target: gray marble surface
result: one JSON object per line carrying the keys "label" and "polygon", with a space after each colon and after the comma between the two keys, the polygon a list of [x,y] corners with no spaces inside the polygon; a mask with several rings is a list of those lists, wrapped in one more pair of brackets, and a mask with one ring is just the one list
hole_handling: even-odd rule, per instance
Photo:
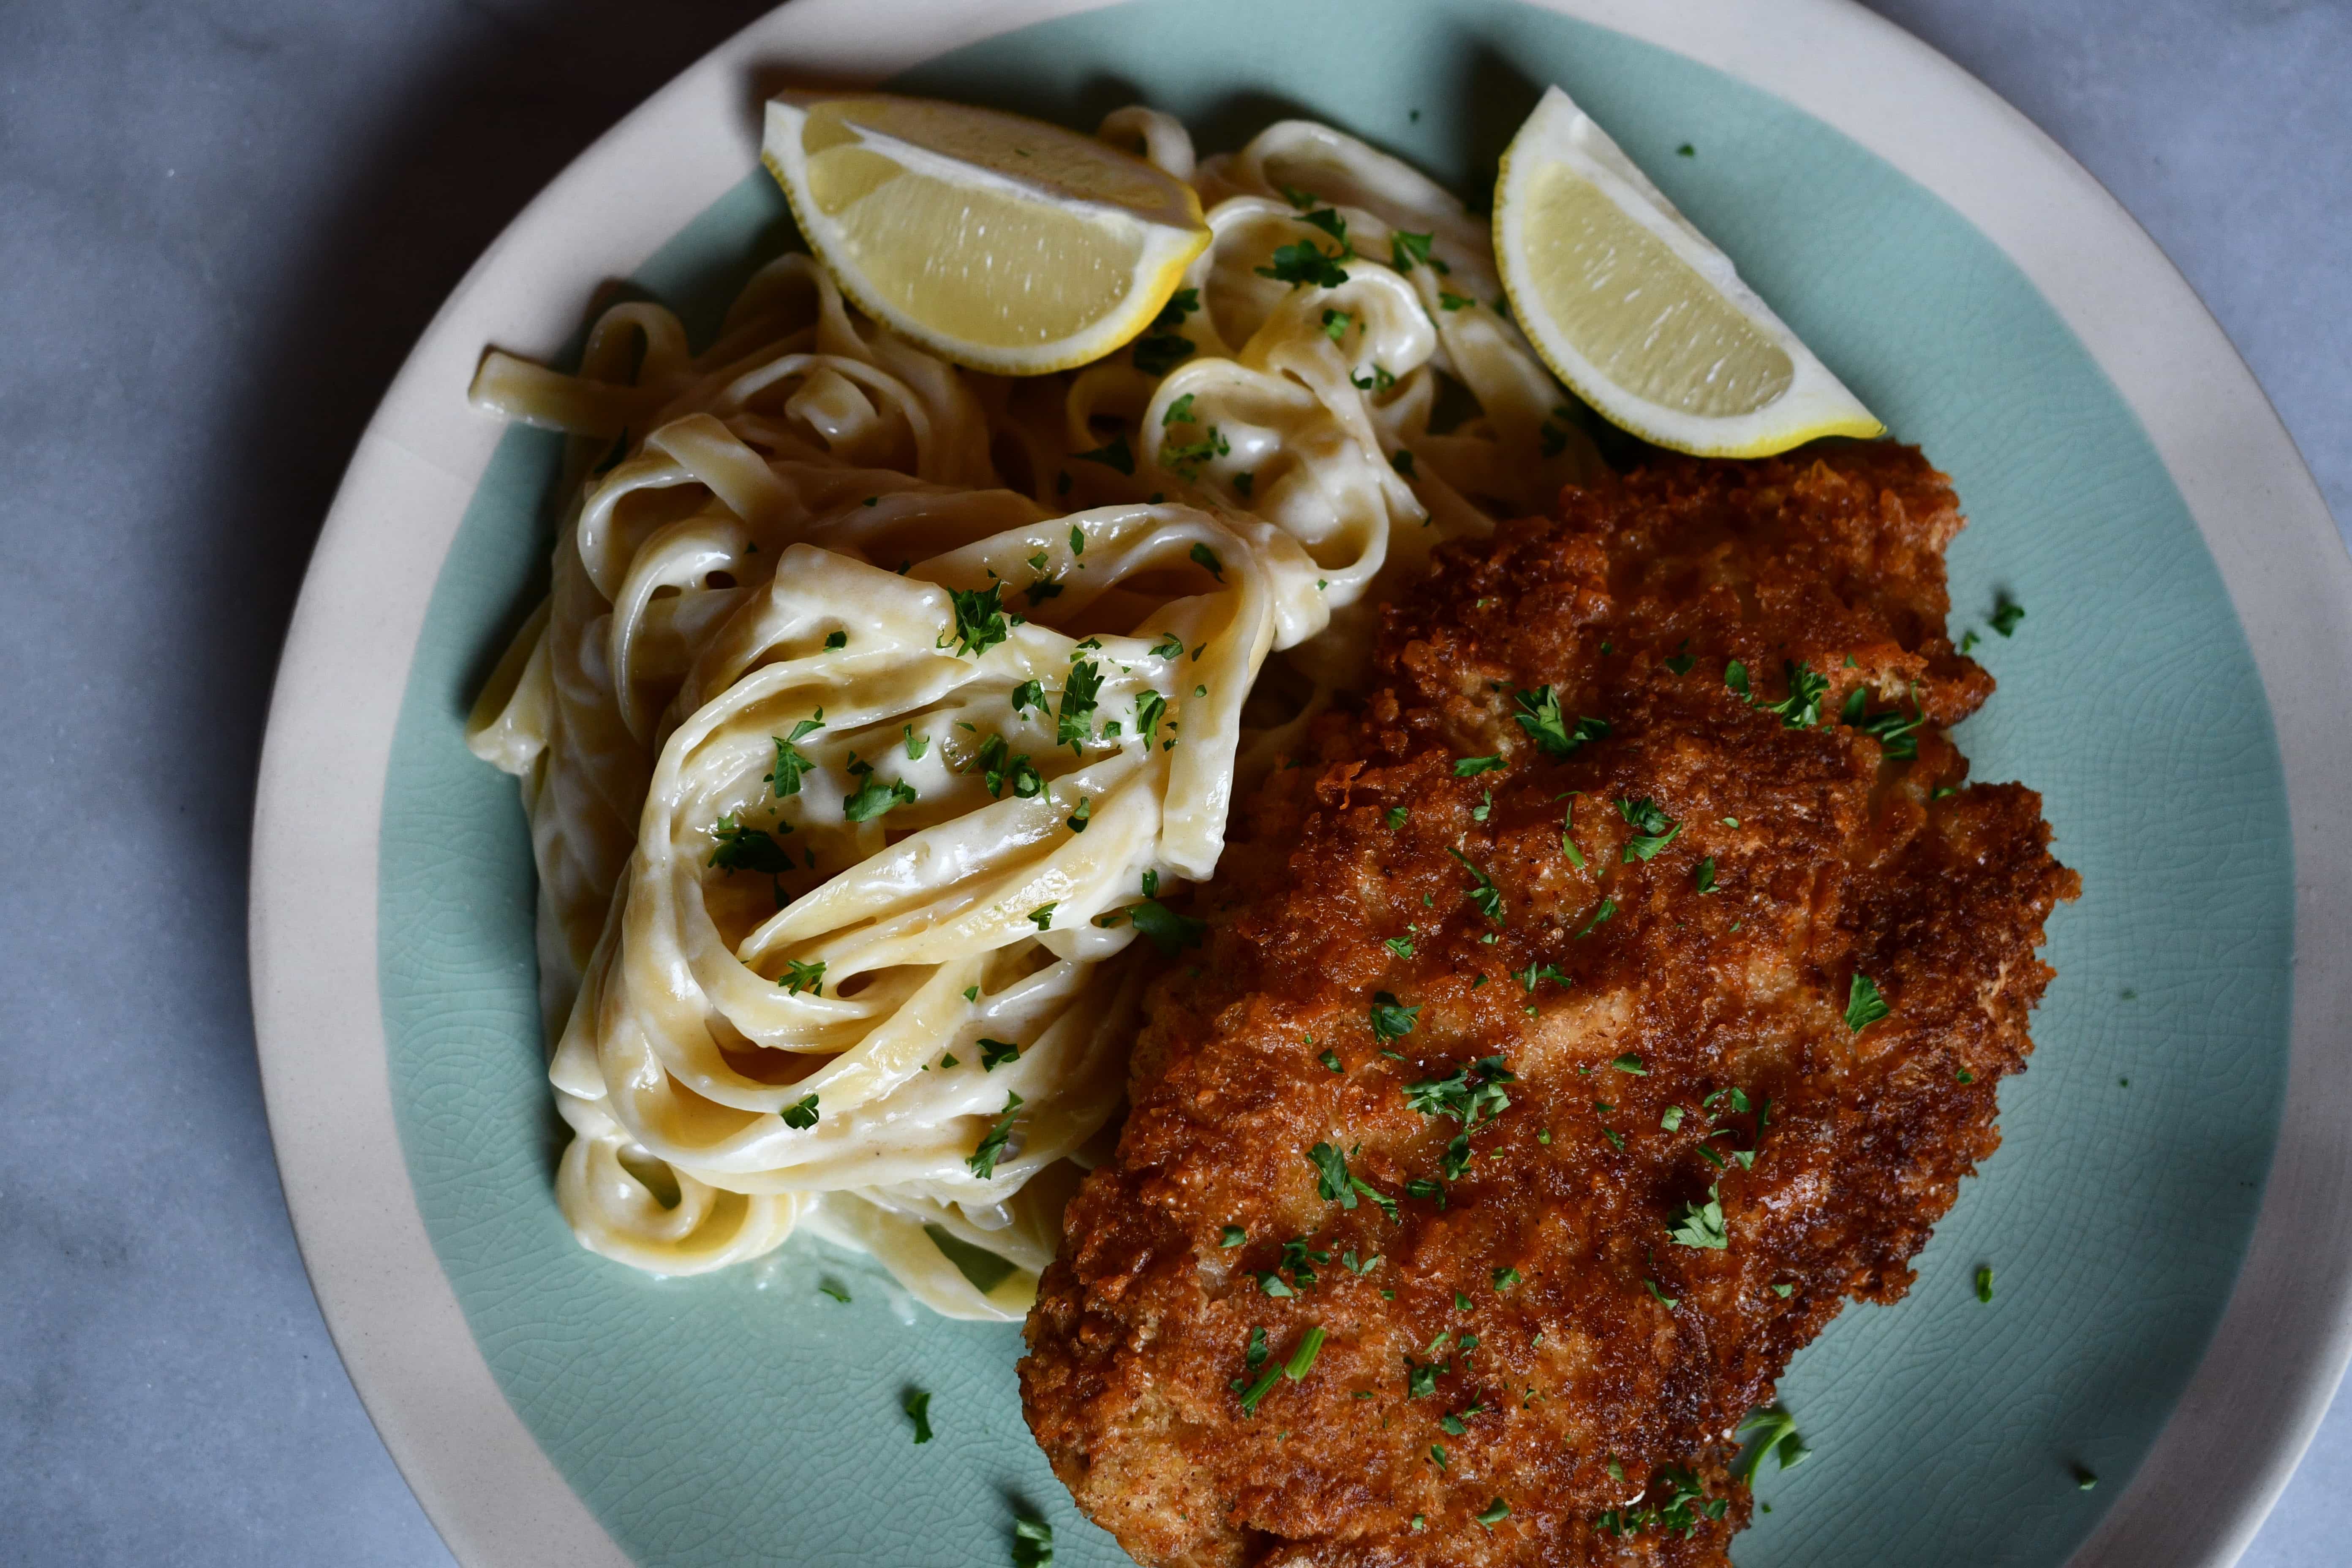
{"label": "gray marble surface", "polygon": [[[257,1091],[244,964],[245,862],[253,773],[275,654],[319,520],[373,403],[442,297],[509,216],[577,151],[661,82],[763,7],[757,0],[0,0],[0,797],[17,802],[18,828],[0,836],[0,1562],[30,1564],[446,1564],[450,1560],[372,1431],[321,1326],[284,1212]],[[1878,8],[1975,71],[2069,148],[2138,216],[2204,296],[2272,395],[2342,520],[2352,512],[2352,5],[2327,0],[1879,0]],[[2335,1500],[2352,1488],[2352,1400],[2342,1400],[2245,1563],[2307,1568],[2345,1561]]]}

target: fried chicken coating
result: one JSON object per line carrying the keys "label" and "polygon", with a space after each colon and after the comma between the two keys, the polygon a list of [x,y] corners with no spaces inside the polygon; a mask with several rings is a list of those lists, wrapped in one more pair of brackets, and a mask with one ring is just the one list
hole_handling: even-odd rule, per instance
{"label": "fried chicken coating", "polygon": [[1962,524],[1948,481],[1910,447],[1839,443],[1763,462],[1674,460],[1563,498],[1560,514],[1439,551],[1429,579],[1386,612],[1372,687],[1244,805],[1209,906],[1210,935],[1153,989],[1116,1159],[1086,1178],[1029,1324],[1021,1379],[1028,1423],[1078,1504],[1144,1564],[1722,1564],[1751,1502],[1730,1471],[1737,1425],[1849,1299],[1892,1302],[1962,1178],[1997,1147],[1996,1087],[2029,1053],[2028,1016],[2053,973],[2035,955],[2050,910],[2080,886],[2050,855],[2038,795],[2017,784],[1971,786],[1946,729],[1982,705],[1994,683],[1947,640],[1943,550]]}

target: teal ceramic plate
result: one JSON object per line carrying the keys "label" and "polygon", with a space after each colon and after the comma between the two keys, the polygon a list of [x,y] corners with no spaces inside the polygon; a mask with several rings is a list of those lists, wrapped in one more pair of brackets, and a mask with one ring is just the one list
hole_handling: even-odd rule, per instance
{"label": "teal ceramic plate", "polygon": [[[1909,1300],[1845,1311],[1782,1385],[1814,1458],[1758,1484],[1771,1510],[1739,1542],[1743,1565],[2225,1563],[2258,1520],[2340,1370],[2345,1289],[2343,1012],[2347,763],[2332,704],[2347,667],[2347,564],[2307,477],[2243,369],[2148,241],[2052,145],[1948,65],[1864,13],[1825,0],[1773,8],[1393,0],[1138,0],[1114,6],[800,0],[719,52],[598,144],[516,222],[436,321],[362,447],[314,564],[281,676],[257,833],[253,958],[273,1131],[318,1291],[362,1394],[426,1506],[468,1568],[625,1561],[667,1564],[1002,1562],[1016,1507],[1049,1517],[1065,1565],[1125,1561],[1069,1504],[1020,1421],[1016,1327],[945,1322],[911,1307],[872,1264],[805,1240],[721,1275],[662,1282],[581,1251],[558,1215],[533,972],[530,855],[512,784],[466,752],[464,711],[543,573],[554,439],[499,427],[463,406],[467,371],[484,343],[554,353],[604,276],[625,275],[703,322],[792,232],[783,202],[753,160],[751,105],[778,77],[877,79],[1087,126],[1136,99],[1178,113],[1211,152],[1291,113],[1329,120],[1470,189],[1548,81],[1586,105],[1851,387],[1954,477],[1971,523],[1951,552],[1955,629],[1978,626],[2000,695],[1958,733],[1978,777],[2032,784],[2086,892],[2054,919],[2032,1068],[2003,1091],[2004,1142],[1921,1257]],[[928,1387],[938,1441],[915,1449],[898,1398]],[[2012,637],[1983,631],[1998,594],[2026,609]],[[373,878],[352,875],[353,841],[373,845]],[[820,1273],[849,1283],[847,1305],[816,1291]]]}

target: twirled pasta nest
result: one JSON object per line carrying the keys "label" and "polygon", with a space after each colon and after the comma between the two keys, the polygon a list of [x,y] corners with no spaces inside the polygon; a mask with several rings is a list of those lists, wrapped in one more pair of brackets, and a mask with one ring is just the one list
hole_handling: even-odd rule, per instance
{"label": "twirled pasta nest", "polygon": [[[954,1317],[1016,1318],[1028,1309],[1077,1170],[1118,1109],[1144,962],[1190,933],[1163,899],[1215,872],[1229,801],[1360,663],[1379,602],[1443,540],[1489,530],[1496,511],[1536,509],[1596,462],[1551,381],[1504,314],[1483,227],[1420,174],[1323,126],[1286,121],[1231,157],[1201,162],[1173,120],[1129,109],[1103,128],[1197,185],[1215,237],[1160,323],[1130,350],[1075,373],[1016,383],[954,369],[854,315],[810,258],[787,254],[756,273],[699,353],[668,310],[629,300],[599,316],[574,375],[492,352],[475,383],[478,403],[572,436],[551,589],[481,696],[468,734],[476,752],[520,777],[540,874],[541,967],[559,1108],[575,1133],[556,1175],[561,1205],[583,1246],[657,1274],[698,1273],[770,1251],[799,1225],[872,1251],[919,1300]],[[985,1292],[947,1258],[935,1234],[996,1252],[1013,1271]],[[1286,281],[1278,253],[1312,243],[1345,278]]]}

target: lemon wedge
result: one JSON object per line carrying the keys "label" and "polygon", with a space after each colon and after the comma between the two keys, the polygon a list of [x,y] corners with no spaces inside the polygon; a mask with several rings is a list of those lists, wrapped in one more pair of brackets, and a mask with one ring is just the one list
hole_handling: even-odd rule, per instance
{"label": "lemon wedge", "polygon": [[1169,300],[1188,265],[1212,238],[1192,188],[1157,167],[1103,142],[1022,116],[933,100],[875,93],[790,91],[767,102],[761,160],[784,190],[804,238],[846,295],[869,314],[954,363],[1008,375],[1043,374],[1097,359],[1141,332]]}
{"label": "lemon wedge", "polygon": [[1738,277],[1731,261],[1681,215],[1586,113],[1554,85],[1516,134],[1501,163],[1494,206],[1495,246],[1510,305],[1528,337],[1555,374],[1603,416],[1655,445],[1703,456],[1761,458],[1829,434],[1874,437],[1885,428]]}

